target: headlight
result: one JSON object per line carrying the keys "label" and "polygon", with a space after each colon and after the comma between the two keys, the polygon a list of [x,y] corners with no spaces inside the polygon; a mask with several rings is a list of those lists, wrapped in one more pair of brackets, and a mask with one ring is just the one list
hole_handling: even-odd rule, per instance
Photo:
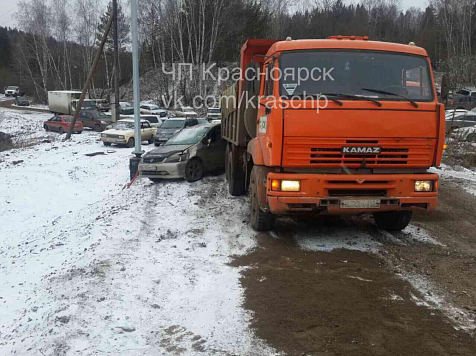
{"label": "headlight", "polygon": [[281,180],[281,191],[290,192],[299,192],[300,190],[300,181],[283,180],[282,182]]}
{"label": "headlight", "polygon": [[300,181],[298,180],[284,180],[280,181],[280,180],[273,179],[271,182],[271,190],[274,191],[295,192],[299,192],[300,190]]}
{"label": "headlight", "polygon": [[186,150],[182,152],[178,152],[174,154],[173,154],[164,160],[164,162],[169,163],[177,162],[181,162],[189,159],[189,155],[188,150]]}
{"label": "headlight", "polygon": [[415,192],[429,192],[433,191],[433,181],[415,181]]}
{"label": "headlight", "polygon": [[122,135],[118,135],[119,140],[120,139],[124,139],[125,137]]}
{"label": "headlight", "polygon": [[107,137],[107,134],[102,133],[101,136],[102,137]]}

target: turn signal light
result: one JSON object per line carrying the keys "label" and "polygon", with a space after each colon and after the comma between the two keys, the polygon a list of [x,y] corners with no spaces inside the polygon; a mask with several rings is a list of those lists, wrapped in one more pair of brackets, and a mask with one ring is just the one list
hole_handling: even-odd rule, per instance
{"label": "turn signal light", "polygon": [[273,179],[271,182],[271,190],[274,191],[279,191],[280,185],[280,184],[279,180]]}

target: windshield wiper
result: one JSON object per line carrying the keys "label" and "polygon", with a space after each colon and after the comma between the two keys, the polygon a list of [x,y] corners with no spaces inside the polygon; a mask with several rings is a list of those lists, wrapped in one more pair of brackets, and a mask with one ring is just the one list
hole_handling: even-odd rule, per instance
{"label": "windshield wiper", "polygon": [[[311,94],[303,93],[301,94],[292,95],[294,96],[292,97],[296,96],[301,98],[306,97],[315,97],[320,100],[325,98],[321,95],[323,94]],[[340,106],[344,105],[343,104],[340,100],[333,98],[329,97],[328,99],[336,103]]]}
{"label": "windshield wiper", "polygon": [[367,91],[380,94],[387,95],[391,95],[395,96],[400,97],[408,101],[416,108],[420,107],[419,106],[415,101],[405,96],[391,92],[387,91],[374,89],[368,88],[361,88],[361,90]]}
{"label": "windshield wiper", "polygon": [[327,97],[331,96],[335,96],[339,97],[352,99],[356,100],[360,100],[360,99],[369,101],[374,103],[379,107],[383,106],[382,105],[382,103],[375,99],[363,96],[351,95],[352,94],[334,93],[322,93],[320,94]]}

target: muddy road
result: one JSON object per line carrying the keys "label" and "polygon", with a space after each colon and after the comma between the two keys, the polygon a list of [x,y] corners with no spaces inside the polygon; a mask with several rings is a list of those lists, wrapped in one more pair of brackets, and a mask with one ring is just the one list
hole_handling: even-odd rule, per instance
{"label": "muddy road", "polygon": [[434,214],[416,213],[411,226],[401,233],[390,234],[376,228],[370,217],[356,217],[346,218],[330,217],[286,219],[280,221],[275,231],[258,235],[259,246],[250,254],[236,258],[232,265],[246,267],[241,281],[245,289],[245,307],[254,314],[252,325],[257,335],[273,347],[290,355],[476,355],[476,339],[474,335],[476,308],[476,198],[464,191],[453,181],[443,180],[441,186],[441,200],[438,210]]}
{"label": "muddy road", "polygon": [[46,109],[36,108],[28,106],[13,106],[16,100],[12,99],[10,100],[6,100],[0,101],[0,107],[2,108],[6,108],[11,110],[24,111],[36,112],[43,113],[49,113],[50,111]]}

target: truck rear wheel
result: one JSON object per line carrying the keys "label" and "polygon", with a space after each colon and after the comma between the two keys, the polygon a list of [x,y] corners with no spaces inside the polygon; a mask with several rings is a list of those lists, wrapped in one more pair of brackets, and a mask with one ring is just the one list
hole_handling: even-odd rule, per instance
{"label": "truck rear wheel", "polygon": [[228,173],[228,179],[229,193],[234,196],[238,196],[246,194],[245,183],[245,173],[243,169],[242,157],[239,153],[239,149],[232,145],[232,148],[228,150],[228,157],[227,161]]}
{"label": "truck rear wheel", "polygon": [[276,216],[269,212],[263,212],[260,207],[259,197],[258,190],[259,189],[258,184],[256,171],[254,168],[251,173],[250,182],[250,192],[249,196],[250,200],[250,223],[253,228],[258,231],[268,231],[273,229],[275,225]]}
{"label": "truck rear wheel", "polygon": [[373,215],[375,222],[379,228],[390,231],[400,231],[407,227],[411,220],[412,215],[412,211],[391,211],[387,212],[377,212],[373,213]]}

